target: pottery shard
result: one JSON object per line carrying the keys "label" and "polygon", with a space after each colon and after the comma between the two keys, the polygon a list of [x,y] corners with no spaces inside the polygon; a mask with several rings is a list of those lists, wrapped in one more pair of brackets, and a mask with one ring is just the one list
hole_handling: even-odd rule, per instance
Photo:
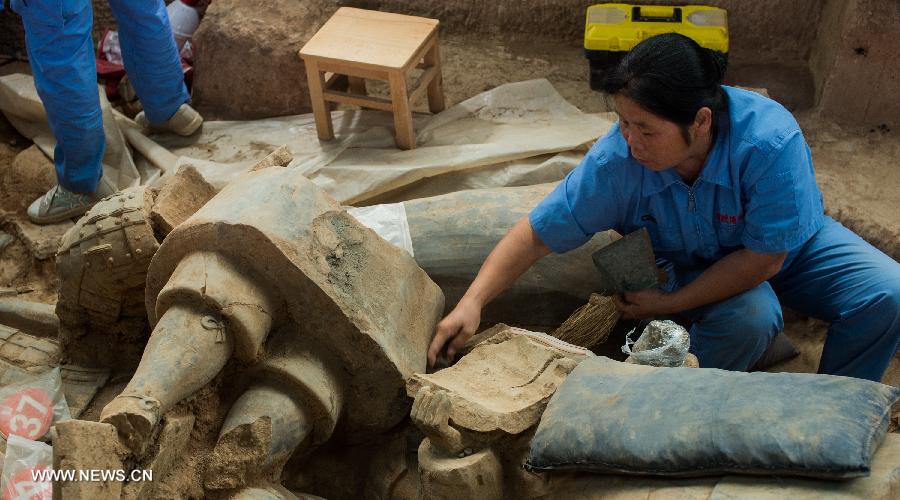
{"label": "pottery shard", "polygon": [[446,391],[451,401],[450,420],[456,425],[465,429],[485,433],[499,431],[514,435],[523,432],[537,423],[549,399],[568,374],[580,360],[593,355],[590,351],[573,346],[548,335],[498,324],[495,333],[474,348],[451,367],[432,374],[417,373],[407,382],[407,394],[414,397],[422,386]]}
{"label": "pottery shard", "polygon": [[33,336],[10,327],[0,325],[0,360],[4,361],[28,371],[39,372],[58,365],[60,356],[59,345],[55,340]]}
{"label": "pottery shard", "polygon": [[[53,436],[53,469],[58,470],[74,470],[77,477],[81,471],[103,470],[112,471],[123,469],[122,450],[117,437],[116,430],[112,425],[95,422],[71,419],[56,424]],[[123,483],[112,478],[91,478],[91,480],[61,481],[54,484],[54,490],[59,489],[60,494],[59,498],[83,500],[120,497]]]}
{"label": "pottery shard", "polygon": [[123,489],[121,499],[126,500],[135,499],[154,498],[159,497],[154,492],[155,481],[157,482],[164,477],[172,468],[176,461],[180,460],[189,442],[195,419],[193,415],[166,417],[155,446],[153,455],[143,461],[139,468],[143,470],[151,470],[154,481],[131,481]]}
{"label": "pottery shard", "polygon": [[17,236],[25,245],[34,258],[41,260],[47,259],[55,255],[66,232],[75,225],[69,220],[53,224],[41,225],[33,224],[25,215],[13,214],[7,216],[4,228]]}
{"label": "pottery shard", "polygon": [[164,237],[173,229],[192,215],[215,195],[215,190],[213,186],[206,182],[196,169],[192,167],[183,167],[173,176],[163,184],[156,197],[150,212],[151,221],[158,234]]}

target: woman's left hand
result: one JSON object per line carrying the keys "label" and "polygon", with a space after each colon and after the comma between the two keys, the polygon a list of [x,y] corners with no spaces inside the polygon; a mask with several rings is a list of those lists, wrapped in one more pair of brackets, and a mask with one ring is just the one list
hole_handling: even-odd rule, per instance
{"label": "woman's left hand", "polygon": [[679,312],[673,300],[673,295],[658,288],[649,288],[632,292],[625,292],[622,295],[613,297],[615,304],[622,313],[624,317],[631,319],[646,319]]}

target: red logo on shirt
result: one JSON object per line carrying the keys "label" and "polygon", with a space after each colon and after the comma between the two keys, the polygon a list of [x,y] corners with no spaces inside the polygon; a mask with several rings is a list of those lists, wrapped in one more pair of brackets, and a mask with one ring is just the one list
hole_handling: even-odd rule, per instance
{"label": "red logo on shirt", "polygon": [[731,215],[719,213],[716,213],[716,220],[723,223],[728,224],[734,225],[743,220],[743,215]]}

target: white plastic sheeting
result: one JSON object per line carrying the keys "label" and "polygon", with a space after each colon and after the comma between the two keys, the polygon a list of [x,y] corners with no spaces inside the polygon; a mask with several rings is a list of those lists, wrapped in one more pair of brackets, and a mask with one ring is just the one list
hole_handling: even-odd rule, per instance
{"label": "white plastic sheeting", "polygon": [[[368,110],[333,111],[336,140],[319,142],[311,114],[242,122],[206,122],[199,134],[186,138],[169,135],[143,136],[130,120],[112,111],[103,99],[107,147],[103,171],[120,189],[140,183],[151,184],[184,165],[193,165],[211,183],[220,188],[277,147],[286,143],[295,157],[290,167],[303,169],[305,175],[345,205],[361,205],[441,194],[461,189],[497,187],[557,181],[579,162],[586,146],[608,130],[612,123],[610,116],[585,114],[564,100],[547,80],[534,80],[503,85],[469,99],[435,115],[414,115],[419,147],[405,152],[394,147],[392,116],[387,112]],[[0,77],[0,108],[23,134],[35,141],[50,156],[54,142],[30,76],[17,74]]]}

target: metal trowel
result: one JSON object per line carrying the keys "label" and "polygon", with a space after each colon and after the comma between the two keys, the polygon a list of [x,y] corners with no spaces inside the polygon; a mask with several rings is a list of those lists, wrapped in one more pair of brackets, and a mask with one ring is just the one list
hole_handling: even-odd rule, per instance
{"label": "metal trowel", "polygon": [[597,293],[604,295],[613,295],[628,291],[634,291],[658,286],[665,283],[667,279],[666,272],[657,268],[656,261],[647,229],[641,228],[606,246],[591,255],[600,276],[600,285]]}

